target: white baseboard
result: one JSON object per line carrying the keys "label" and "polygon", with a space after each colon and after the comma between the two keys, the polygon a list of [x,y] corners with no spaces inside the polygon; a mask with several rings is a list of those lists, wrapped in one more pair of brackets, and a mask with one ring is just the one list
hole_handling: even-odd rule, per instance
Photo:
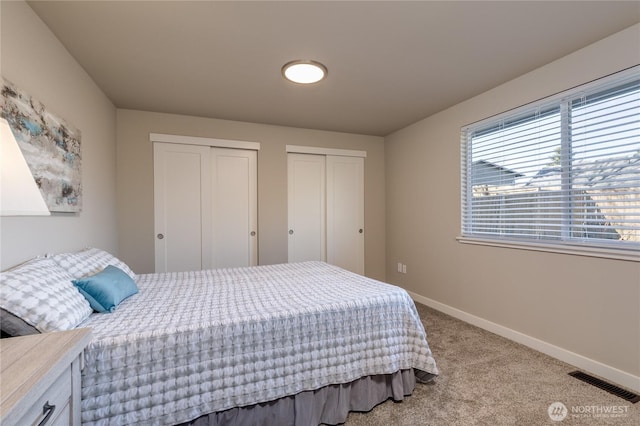
{"label": "white baseboard", "polygon": [[621,386],[640,393],[640,377],[631,374],[546,342],[476,316],[420,295],[408,292],[415,301],[468,323],[524,345],[562,361]]}

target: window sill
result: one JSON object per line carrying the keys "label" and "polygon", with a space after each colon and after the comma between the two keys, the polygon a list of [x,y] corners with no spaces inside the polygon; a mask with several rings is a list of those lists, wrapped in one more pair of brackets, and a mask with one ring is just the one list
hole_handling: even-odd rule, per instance
{"label": "window sill", "polygon": [[577,244],[562,244],[540,243],[483,238],[465,237],[460,236],[456,238],[459,243],[477,245],[535,251],[593,257],[620,260],[625,261],[640,262],[640,251],[632,249],[604,248],[584,246]]}

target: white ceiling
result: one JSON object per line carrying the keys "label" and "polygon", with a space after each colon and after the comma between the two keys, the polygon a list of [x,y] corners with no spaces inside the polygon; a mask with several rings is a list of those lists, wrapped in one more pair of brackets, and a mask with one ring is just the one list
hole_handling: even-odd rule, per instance
{"label": "white ceiling", "polygon": [[[133,109],[383,136],[552,61],[640,21],[640,1],[440,1],[351,1],[248,2],[194,1],[28,1],[30,5],[118,108]],[[312,59],[324,63],[329,71],[327,80],[312,86],[292,85],[281,77],[281,65],[295,59]]]}

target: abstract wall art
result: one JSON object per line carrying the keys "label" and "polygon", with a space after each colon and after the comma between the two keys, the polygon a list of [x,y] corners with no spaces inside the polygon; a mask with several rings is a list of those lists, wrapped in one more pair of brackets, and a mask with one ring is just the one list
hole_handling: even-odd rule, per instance
{"label": "abstract wall art", "polygon": [[19,89],[6,79],[2,78],[0,104],[2,117],[8,121],[21,150],[48,207],[51,212],[80,212],[82,207],[81,160],[81,143],[80,132],[60,118],[45,109],[44,105]]}

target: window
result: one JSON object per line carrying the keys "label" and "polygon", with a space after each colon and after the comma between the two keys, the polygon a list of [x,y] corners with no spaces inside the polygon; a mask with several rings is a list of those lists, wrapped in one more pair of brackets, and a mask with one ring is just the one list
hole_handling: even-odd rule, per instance
{"label": "window", "polygon": [[561,247],[580,246],[588,248],[634,250],[640,249],[640,66],[463,128],[461,138],[462,168],[462,240],[492,241]]}

